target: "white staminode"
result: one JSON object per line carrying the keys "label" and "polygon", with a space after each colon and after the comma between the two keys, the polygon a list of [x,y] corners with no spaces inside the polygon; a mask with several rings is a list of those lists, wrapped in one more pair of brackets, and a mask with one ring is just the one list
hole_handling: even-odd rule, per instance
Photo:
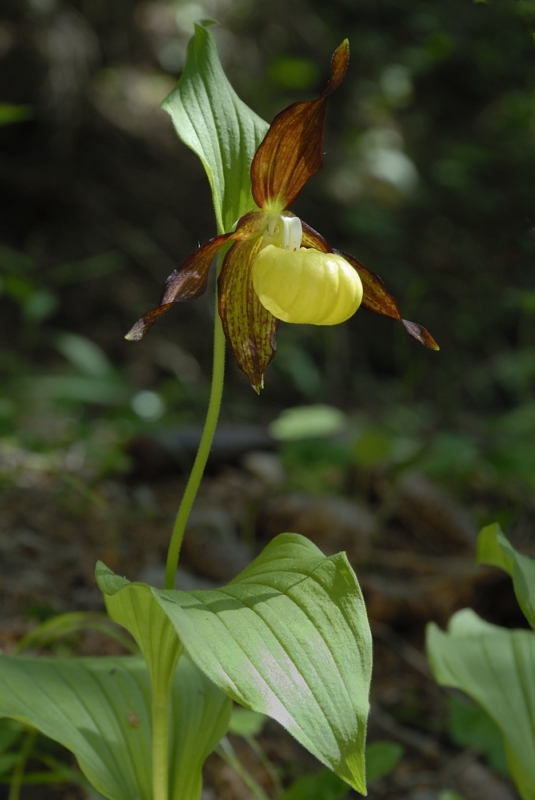
{"label": "white staminode", "polygon": [[298,217],[290,216],[274,215],[269,220],[263,239],[263,246],[272,245],[290,251],[295,251],[300,248],[302,239],[302,226],[301,221]]}

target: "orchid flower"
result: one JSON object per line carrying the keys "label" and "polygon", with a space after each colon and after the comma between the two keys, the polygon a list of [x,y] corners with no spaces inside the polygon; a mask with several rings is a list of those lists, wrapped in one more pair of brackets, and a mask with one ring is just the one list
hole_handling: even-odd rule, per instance
{"label": "orchid flower", "polygon": [[324,120],[329,96],[341,85],[348,67],[349,45],[346,39],[333,54],[329,81],[317,100],[295,102],[276,116],[257,150],[250,167],[252,197],[258,208],[243,215],[232,231],[215,236],[184,259],[167,279],[159,305],[145,313],[125,337],[130,340],[140,340],[157,319],[175,303],[193,299],[205,292],[211,263],[219,250],[230,243],[218,279],[219,311],[224,331],[237,364],[257,392],[263,387],[263,375],[276,350],[276,332],[280,320],[292,323],[330,325],[341,323],[354,314],[361,304],[368,309],[400,321],[411,335],[431,349],[439,349],[433,337],[419,324],[402,319],[397,302],[387,291],[381,279],[354,257],[331,248],[322,236],[288,210],[308,180],[321,168]]}

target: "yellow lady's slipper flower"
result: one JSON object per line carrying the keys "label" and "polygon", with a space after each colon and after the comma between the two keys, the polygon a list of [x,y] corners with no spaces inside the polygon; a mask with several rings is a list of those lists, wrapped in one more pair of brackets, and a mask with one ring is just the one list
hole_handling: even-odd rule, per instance
{"label": "yellow lady's slipper flower", "polygon": [[306,183],[321,168],[324,119],[329,95],[340,85],[347,69],[350,48],[346,39],[333,55],[330,80],[317,100],[295,102],[275,117],[251,163],[251,186],[253,198],[259,210],[247,213],[238,222],[234,231],[216,236],[187,257],[167,279],[160,304],[146,313],[132,328],[126,338],[132,340],[141,339],[157,318],[173,304],[199,297],[206,289],[209,269],[215,255],[226,242],[233,242],[224,259],[219,279],[219,312],[225,334],[237,363],[257,392],[263,387],[263,375],[275,352],[278,320],[292,323],[330,325],[341,323],[353,315],[361,304],[366,308],[399,320],[410,334],[430,348],[437,350],[439,346],[424,327],[401,318],[397,302],[387,291],[381,279],[349,254],[333,251],[320,235],[288,210]]}
{"label": "yellow lady's slipper flower", "polygon": [[252,278],[254,288],[263,306],[277,318],[285,322],[306,324],[333,325],[346,321],[356,312],[362,301],[363,291],[361,280],[354,268],[339,255],[321,252],[314,249],[300,248],[295,251],[282,250],[274,245],[268,245],[261,249],[253,264]]}

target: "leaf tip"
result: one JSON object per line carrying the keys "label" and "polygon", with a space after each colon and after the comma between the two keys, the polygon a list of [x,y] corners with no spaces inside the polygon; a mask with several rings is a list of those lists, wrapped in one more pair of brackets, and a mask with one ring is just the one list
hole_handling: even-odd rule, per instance
{"label": "leaf tip", "polygon": [[219,24],[217,20],[210,18],[204,18],[197,20],[194,24],[195,29],[200,28],[206,29],[211,26],[216,26]]}
{"label": "leaf tip", "polygon": [[401,321],[407,332],[426,347],[435,351],[439,351],[440,347],[426,328],[416,323],[402,319]]}

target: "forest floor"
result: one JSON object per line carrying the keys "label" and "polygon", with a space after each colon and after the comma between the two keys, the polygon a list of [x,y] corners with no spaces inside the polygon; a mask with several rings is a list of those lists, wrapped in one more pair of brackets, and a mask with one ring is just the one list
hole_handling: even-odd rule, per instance
{"label": "forest floor", "polygon": [[[365,596],[374,639],[374,667],[368,741],[394,741],[403,747],[403,756],[391,772],[368,787],[371,800],[436,800],[444,789],[456,791],[466,800],[512,800],[517,796],[511,784],[487,765],[478,746],[462,747],[452,738],[451,695],[433,682],[424,653],[425,625],[431,620],[443,627],[455,611],[468,605],[492,622],[517,626],[524,625],[508,578],[498,570],[474,566],[477,530],[468,512],[423,474],[407,472],[397,478],[380,471],[331,470],[331,491],[320,493],[295,489],[278,452],[246,448],[239,458],[221,464],[205,478],[188,525],[178,580],[178,588],[207,588],[222,584],[238,574],[272,537],[283,531],[296,531],[312,539],[327,555],[344,549],[356,571]],[[5,653],[13,652],[19,640],[51,615],[71,611],[103,612],[104,605],[93,576],[97,559],[128,578],[162,586],[167,541],[184,484],[184,476],[139,470],[109,478],[90,488],[73,475],[48,472],[21,457],[11,463],[11,477],[0,495],[0,646]],[[319,765],[276,723],[267,721],[257,740],[285,786],[302,773],[317,771]],[[206,761],[203,800],[245,800],[253,796],[241,778],[215,753]],[[115,640],[89,627],[53,645],[52,652],[82,655],[109,655],[124,652]],[[272,797],[276,793],[268,771],[244,739],[231,737],[242,764]],[[51,787],[23,787],[22,800],[84,797],[81,787],[59,785]]]}

